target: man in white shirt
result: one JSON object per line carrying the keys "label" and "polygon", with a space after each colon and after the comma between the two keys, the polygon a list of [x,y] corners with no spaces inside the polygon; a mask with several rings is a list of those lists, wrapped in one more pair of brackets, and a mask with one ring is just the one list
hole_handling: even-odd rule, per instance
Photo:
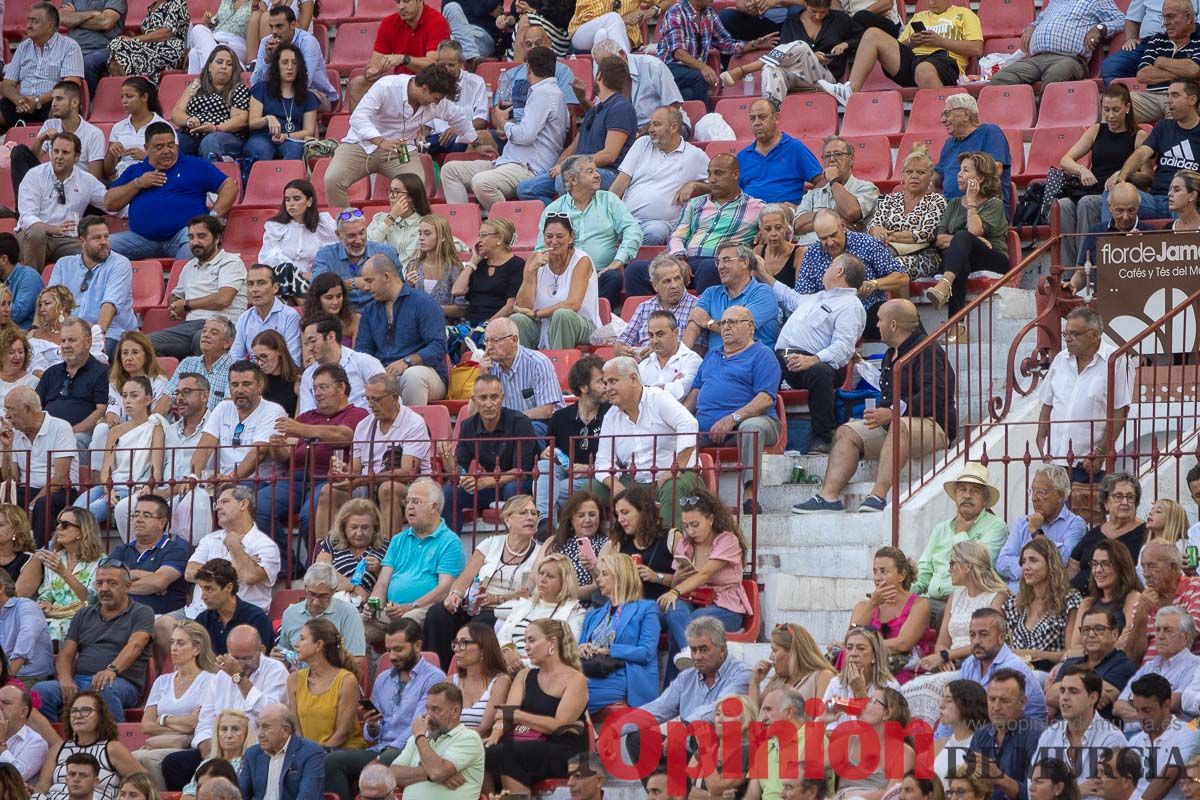
{"label": "man in white shirt", "polygon": [[32,709],[31,697],[27,692],[12,685],[0,688],[0,763],[8,763],[15,766],[27,783],[35,783],[48,751],[48,745],[44,738],[27,725]]}
{"label": "man in white shirt", "polygon": [[482,208],[487,212],[495,203],[516,197],[517,185],[530,178],[547,174],[562,152],[568,124],[565,100],[555,78],[556,56],[547,48],[536,48],[525,55],[530,79],[530,89],[521,122],[511,121],[511,108],[491,108],[491,120],[493,128],[503,131],[508,140],[503,155],[493,161],[458,161],[446,164],[442,171],[442,185],[448,203],[467,203],[468,191],[472,191]]}
{"label": "man in white shirt", "polygon": [[1184,794],[1179,781],[1182,776],[1181,766],[1192,758],[1197,748],[1196,733],[1181,719],[1172,714],[1173,691],[1169,681],[1161,675],[1147,674],[1130,682],[1132,691],[1131,702],[1136,712],[1141,731],[1130,740],[1129,745],[1140,753],[1143,761],[1143,774],[1135,793],[1143,800],[1184,800]]}
{"label": "man in white shirt", "polygon": [[236,334],[230,356],[235,360],[250,359],[253,342],[258,334],[266,330],[274,330],[284,338],[293,359],[297,364],[302,363],[300,343],[300,316],[295,309],[282,303],[278,298],[281,283],[278,274],[268,266],[257,263],[246,272],[246,287],[250,307],[236,320]]}
{"label": "man in white shirt", "polygon": [[683,99],[674,78],[666,64],[654,55],[627,52],[616,39],[609,38],[598,41],[592,47],[593,64],[598,65],[603,57],[614,56],[622,59],[627,64],[630,75],[630,98],[634,107],[640,134],[645,131],[655,110],[661,107],[681,108]]}
{"label": "man in white shirt", "polygon": [[266,384],[265,374],[253,362],[240,361],[231,365],[229,372],[229,389],[232,402],[219,404],[211,413],[193,455],[189,477],[203,481],[206,466],[212,457],[212,449],[219,446],[215,473],[210,477],[213,485],[229,482],[235,483],[270,478],[275,474],[274,464],[269,457],[269,441],[275,430],[275,420],[288,416],[282,407],[261,397]]}
{"label": "man in white shirt", "polygon": [[259,633],[251,625],[240,625],[229,631],[227,638],[228,654],[215,657],[218,668],[212,688],[205,696],[192,739],[192,748],[175,752],[163,760],[163,775],[168,791],[180,791],[190,780],[202,760],[211,754],[217,716],[223,709],[232,708],[245,712],[253,724],[262,711],[272,704],[285,702],[288,672],[283,664],[266,656]]}
{"label": "man in white shirt", "polygon": [[1155,674],[1167,680],[1173,691],[1172,708],[1180,709],[1188,717],[1195,716],[1200,709],[1200,683],[1193,683],[1200,674],[1200,657],[1190,651],[1196,632],[1194,620],[1183,607],[1167,605],[1159,609],[1154,618],[1155,655],[1146,658],[1123,689],[1113,707],[1113,716],[1125,722],[1127,729],[1134,730],[1138,719],[1137,711],[1132,702],[1132,684],[1144,675]]}
{"label": "man in white shirt", "polygon": [[1098,797],[1101,766],[1096,755],[1104,748],[1119,748],[1125,746],[1125,738],[1116,727],[1095,712],[1102,692],[1103,680],[1095,671],[1081,664],[1066,669],[1060,681],[1059,708],[1063,718],[1047,727],[1039,739],[1032,763],[1036,763],[1044,758],[1065,758],[1069,748],[1080,754],[1073,767],[1083,797]]}
{"label": "man in white shirt", "polygon": [[690,496],[700,481],[695,470],[698,464],[696,448],[697,421],[681,403],[664,390],[643,386],[639,376],[637,361],[628,357],[617,357],[605,363],[603,371],[606,399],[612,406],[604,417],[600,433],[600,442],[594,463],[596,476],[591,487],[605,503],[624,486],[638,485],[653,486],[667,526],[675,526],[679,514],[678,498]]}
{"label": "man in white shirt", "polygon": [[801,294],[759,268],[754,276],[770,286],[785,313],[789,315],[774,346],[790,388],[808,390],[812,437],[807,453],[829,454],[837,426],[836,391],[845,379],[847,369],[866,326],[866,311],[857,293],[865,279],[866,269],[861,259],[851,253],[844,253],[835,259],[823,275],[824,290],[815,294]]}
{"label": "man in white shirt", "polygon": [[651,313],[647,324],[648,346],[641,352],[647,352],[638,366],[639,376],[643,386],[663,389],[675,399],[681,402],[688,393],[702,361],[700,356],[681,342],[675,316],[670,311],[660,310]]}
{"label": "man in white shirt", "polygon": [[[281,560],[279,547],[255,525],[254,518],[256,497],[254,491],[244,486],[225,487],[218,498],[216,506],[217,522],[221,527],[200,541],[187,563],[185,578],[189,583],[196,583],[196,573],[211,559],[226,559],[234,566],[238,577],[238,597],[268,612],[271,604],[271,590],[279,573]],[[207,609],[197,585],[191,604],[181,612],[175,612],[174,617],[193,619]]]}
{"label": "man in white shirt", "polygon": [[219,218],[203,214],[188,221],[189,248],[194,257],[184,265],[177,285],[167,302],[171,319],[182,320],[177,325],[151,333],[150,338],[156,353],[180,359],[198,354],[200,333],[206,320],[221,316],[235,323],[247,306],[246,291],[246,268],[240,256],[226,252],[222,247],[223,228]]}
{"label": "man in white shirt", "polygon": [[[50,152],[50,146],[54,135],[65,130],[75,134],[81,141],[82,149],[80,161],[82,166],[87,169],[96,177],[102,179],[105,150],[105,134],[98,128],[81,117],[81,90],[78,84],[66,80],[56,83],[51,93],[50,111],[49,118],[42,124],[32,149],[33,156],[39,160]],[[14,185],[19,185],[21,175],[13,170]]]}
{"label": "man in white shirt", "polygon": [[[34,537],[40,547],[49,541],[53,522],[68,502],[67,487],[78,485],[78,454],[75,436],[71,424],[44,411],[39,397],[32,387],[18,386],[10,391],[4,400],[4,420],[0,422],[0,477],[17,483],[19,503],[25,508],[32,506],[31,520]],[[48,470],[49,454],[53,454],[52,475]]]}
{"label": "man in white shirt", "polygon": [[458,97],[458,80],[443,67],[433,63],[415,76],[393,75],[382,77],[370,88],[351,114],[349,133],[335,152],[325,178],[328,205],[336,209],[349,206],[348,189],[357,181],[369,174],[383,173],[391,178],[403,173],[414,174],[424,183],[426,173],[417,153],[405,143],[417,142],[421,128],[440,118],[472,147],[479,140],[470,121],[455,104]]}
{"label": "man in white shirt", "polygon": [[[1111,399],[1113,422],[1110,430],[1107,421],[1109,400],[1108,363],[1116,348],[1102,340],[1104,323],[1099,314],[1087,308],[1077,308],[1067,315],[1064,334],[1065,348],[1055,356],[1038,395],[1042,403],[1036,442],[1039,452],[1063,464],[1069,453],[1076,463],[1064,463],[1071,471],[1073,483],[1091,483],[1103,477],[1106,455],[1119,442],[1132,399],[1132,370],[1129,360],[1115,368]],[[1078,509],[1073,509],[1087,520],[1089,516]]]}
{"label": "man in white shirt", "polygon": [[329,364],[339,364],[345,371],[350,382],[350,403],[361,408],[367,408],[365,389],[367,380],[386,371],[382,363],[377,358],[342,345],[339,330],[334,330],[337,321],[329,317],[323,317],[305,324],[302,333],[302,344],[312,357],[312,362],[302,375],[296,414],[302,414],[315,408],[317,404],[313,390],[313,375],[319,366]]}
{"label": "man in white shirt", "polygon": [[17,224],[17,237],[21,245],[22,262],[40,271],[45,264],[66,255],[78,254],[83,247],[76,228],[89,207],[104,208],[105,187],[95,176],[78,164],[83,147],[75,134],[62,132],[55,135],[51,143],[49,162],[33,167],[25,176],[18,192],[19,218]]}
{"label": "man in white shirt", "polygon": [[[436,63],[446,68],[458,80],[458,95],[455,106],[476,130],[485,130],[489,122],[489,94],[487,86],[483,78],[463,68],[464,56],[461,44],[453,40],[445,40],[438,45]],[[429,126],[431,134],[426,140],[426,152],[432,155],[466,151],[467,145],[445,119],[433,119]]]}
{"label": "man in white shirt", "polygon": [[653,111],[649,119],[646,136],[635,141],[620,164],[618,175],[609,190],[623,199],[627,208],[643,228],[643,246],[666,245],[683,206],[692,196],[693,182],[707,181],[708,156],[701,150],[683,139],[683,113],[675,106],[662,106]]}

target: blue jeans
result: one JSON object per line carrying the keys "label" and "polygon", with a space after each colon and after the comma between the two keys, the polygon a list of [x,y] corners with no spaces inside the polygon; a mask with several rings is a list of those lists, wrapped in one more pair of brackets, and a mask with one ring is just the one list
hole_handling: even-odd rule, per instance
{"label": "blue jeans", "polygon": [[[87,493],[78,497],[73,504],[77,508],[86,508],[96,517],[97,521],[102,523],[107,521],[110,510],[106,486],[93,486]],[[114,492],[120,500],[130,496],[130,490],[128,486],[114,486]]]}
{"label": "blue jeans", "polygon": [[[553,465],[553,487],[556,512],[562,508],[571,492],[588,489],[591,481],[590,477],[578,477],[570,480],[567,470],[559,464],[556,459]],[[549,514],[551,485],[550,462],[542,460],[537,465],[539,475],[536,481],[534,491],[535,502],[540,518],[548,518]]]}
{"label": "blue jeans", "polygon": [[165,240],[151,240],[130,230],[114,233],[111,238],[111,250],[124,256],[131,261],[146,259],[167,258],[190,260],[193,256],[189,247],[187,227],[186,223],[174,236]]}
{"label": "blue jeans", "polygon": [[[1163,195],[1152,195],[1139,190],[1140,201],[1138,211],[1138,217],[1145,220],[1158,219],[1174,219],[1179,216],[1170,211],[1167,196]],[[1108,202],[1108,193],[1106,192],[1102,195],[1101,210],[1101,222],[1107,226],[1112,220]]]}
{"label": "blue jeans", "polygon": [[1102,77],[1104,85],[1108,86],[1111,82],[1119,78],[1126,78],[1135,77],[1138,70],[1139,63],[1144,54],[1145,46],[1144,41],[1131,51],[1119,50],[1110,54],[1102,63]]}
{"label": "blue jeans", "polygon": [[220,159],[225,156],[235,157],[241,155],[245,144],[241,136],[231,133],[217,131],[198,137],[181,130],[178,133],[180,152],[187,155],[197,156],[211,160]]}
{"label": "blue jeans", "polygon": [[[676,62],[668,63],[668,68],[674,78],[684,100],[696,100],[707,103],[710,88],[700,71]],[[694,125],[697,120],[692,120]]]}
{"label": "blue jeans", "polygon": [[304,146],[302,142],[289,139],[279,143],[272,141],[270,133],[263,131],[259,131],[254,133],[246,140],[242,149],[242,153],[248,161],[273,160],[302,160],[304,151]]}
{"label": "blue jeans", "polygon": [[711,616],[720,621],[727,632],[736,632],[743,627],[743,615],[731,611],[715,605],[704,607],[695,607],[681,599],[676,601],[673,608],[665,612],[666,625],[668,634],[668,651],[667,684],[679,673],[674,663],[674,657],[687,643],[685,632],[688,625],[693,619],[704,616]]}
{"label": "blue jeans", "polygon": [[[129,681],[119,676],[115,681],[100,694],[107,704],[114,720],[119,723],[125,721],[124,709],[135,706],[141,701],[142,691]],[[60,721],[63,706],[61,688],[57,680],[49,680],[38,683],[33,688],[38,694],[41,700],[41,711],[51,723]],[[93,676],[75,675],[74,680],[81,690],[90,690]]]}
{"label": "blue jeans", "polygon": [[533,483],[529,477],[507,482],[498,492],[493,487],[475,492],[464,490],[449,482],[444,485],[444,516],[452,530],[459,530],[461,526],[461,511],[474,509],[477,516],[481,516],[483,511],[497,501],[504,501],[516,495],[529,493]]}
{"label": "blue jeans", "polygon": [[[541,200],[544,205],[548,205],[558,197],[567,192],[561,174],[556,178],[551,178],[548,174],[528,179],[518,184],[516,191],[519,200]],[[608,167],[598,168],[601,178],[601,190],[608,190],[618,175],[618,170]],[[598,268],[605,265],[594,265]]]}
{"label": "blue jeans", "polygon": [[107,74],[110,52],[107,47],[83,55],[85,79],[92,97],[94,97],[100,78]]}

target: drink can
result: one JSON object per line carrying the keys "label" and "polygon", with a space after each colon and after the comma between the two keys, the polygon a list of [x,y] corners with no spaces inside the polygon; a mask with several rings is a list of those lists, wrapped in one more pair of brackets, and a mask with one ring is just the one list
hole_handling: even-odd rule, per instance
{"label": "drink can", "polygon": [[407,144],[402,142],[399,148],[395,151],[396,155],[396,159],[399,163],[404,164],[409,163],[410,159],[409,150]]}
{"label": "drink can", "polygon": [[804,467],[799,465],[793,467],[791,475],[791,483],[797,484],[804,483],[806,477]]}
{"label": "drink can", "polygon": [[1185,564],[1190,569],[1196,569],[1200,564],[1200,549],[1195,545],[1188,545],[1185,551]]}
{"label": "drink can", "polygon": [[368,609],[372,618],[377,619],[380,617],[381,605],[380,599],[376,597],[372,597],[368,599]]}
{"label": "drink can", "polygon": [[630,556],[636,567],[637,566],[641,566],[643,562],[642,561],[642,557],[638,554],[634,554]]}

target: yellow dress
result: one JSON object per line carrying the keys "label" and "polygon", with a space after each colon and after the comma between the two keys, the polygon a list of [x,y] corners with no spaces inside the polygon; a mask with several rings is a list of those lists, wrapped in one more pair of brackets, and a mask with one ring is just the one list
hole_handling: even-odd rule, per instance
{"label": "yellow dress", "polygon": [[[308,687],[309,669],[305,668],[298,672],[297,705],[300,730],[303,737],[324,746],[336,729],[337,710],[342,682],[354,676],[348,670],[339,670],[330,687],[324,692],[317,694],[310,692]],[[365,749],[366,745],[360,727],[356,725],[350,737],[341,747],[349,749]]]}

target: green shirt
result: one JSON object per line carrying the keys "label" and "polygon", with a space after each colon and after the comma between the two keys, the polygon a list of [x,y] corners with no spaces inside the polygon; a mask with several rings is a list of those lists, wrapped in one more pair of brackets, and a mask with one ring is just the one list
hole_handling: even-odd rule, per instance
{"label": "green shirt", "polygon": [[616,259],[627,265],[635,259],[643,239],[641,226],[628,210],[621,199],[611,192],[600,190],[583,210],[579,209],[569,193],[558,198],[545,208],[539,222],[539,231],[536,244],[537,251],[545,248],[542,231],[549,215],[566,213],[576,238],[575,245],[590,257],[596,271],[602,271]]}
{"label": "green shirt", "polygon": [[943,599],[948,596],[952,588],[949,572],[950,551],[955,544],[964,541],[980,541],[987,546],[993,565],[1008,536],[1008,529],[1003,520],[985,509],[966,532],[955,531],[956,516],[935,527],[917,565],[917,579],[911,591],[935,599]]}
{"label": "green shirt", "polygon": [[[1007,254],[1007,233],[1009,229],[1008,218],[1003,202],[999,197],[986,198],[978,207],[978,212],[984,227],[984,237],[996,252]],[[967,228],[967,211],[961,198],[949,201],[939,224],[937,232],[952,234]]]}
{"label": "green shirt", "polygon": [[[477,732],[460,724],[450,731],[429,741],[436,753],[456,766],[465,783],[457,789],[451,789],[441,784],[425,781],[410,785],[404,789],[405,800],[479,800],[484,773],[484,748],[480,737]],[[409,738],[403,750],[393,763],[400,766],[415,767],[422,765],[417,743],[418,737]]]}

